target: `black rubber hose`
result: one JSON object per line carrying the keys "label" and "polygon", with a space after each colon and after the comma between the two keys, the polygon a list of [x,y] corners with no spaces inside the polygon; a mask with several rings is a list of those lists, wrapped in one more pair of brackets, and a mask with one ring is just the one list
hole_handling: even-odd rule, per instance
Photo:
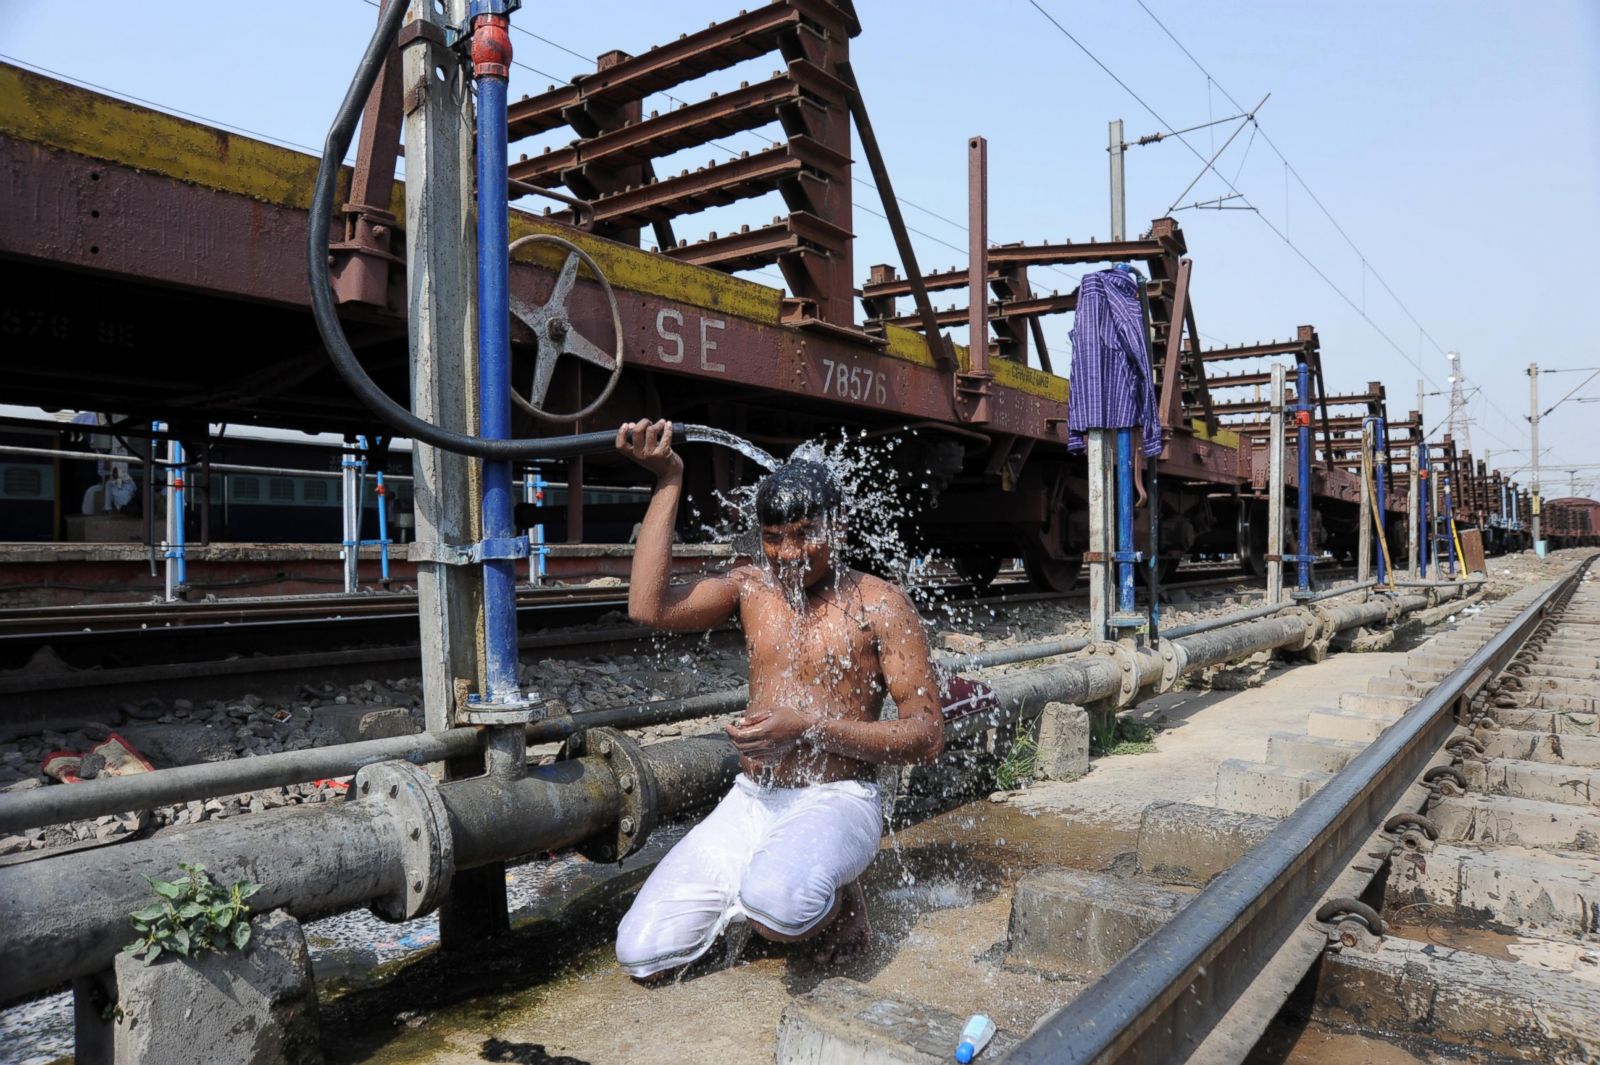
{"label": "black rubber hose", "polygon": [[395,40],[410,4],[396,0],[386,6],[326,137],[312,201],[308,235],[308,278],[312,309],[319,332],[336,370],[359,399],[396,432],[449,452],[491,460],[510,460],[522,458],[568,458],[610,450],[615,437],[615,430],[547,438],[492,440],[451,431],[427,422],[390,398],[366,373],[347,340],[338,317],[329,278],[328,243],[341,164],[350,145],[362,111]]}

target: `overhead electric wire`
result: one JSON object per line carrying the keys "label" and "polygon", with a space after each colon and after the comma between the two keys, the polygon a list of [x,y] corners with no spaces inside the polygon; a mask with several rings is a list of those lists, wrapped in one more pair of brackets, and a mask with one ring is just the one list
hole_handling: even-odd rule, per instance
{"label": "overhead electric wire", "polygon": [[[1236,184],[1212,166],[1203,154],[1184,137],[1174,132],[1180,142],[1227,185],[1229,191],[1237,193],[1258,219],[1309,267],[1334,292],[1399,354],[1418,369],[1426,381],[1438,384],[1420,363],[1403,349],[1297,245],[1241,192]],[[1030,4],[1121,87],[1162,125],[1173,132],[1174,126],[1169,122],[1035,0],[1029,0]],[[1243,107],[1234,100],[1235,107]]]}
{"label": "overhead electric wire", "polygon": [[1559,400],[1543,411],[1540,416],[1541,418],[1550,414],[1551,412],[1569,399],[1577,392],[1588,385],[1596,376],[1600,376],[1600,368],[1593,372],[1579,384],[1572,389]]}
{"label": "overhead electric wire", "polygon": [[136,103],[178,116],[187,118],[229,131],[240,133],[279,145],[300,149],[316,155],[321,151],[315,147],[175,107],[102,85],[74,75],[67,74],[39,64],[17,58],[8,54],[0,53],[1,60],[130,102]]}
{"label": "overhead electric wire", "polygon": [[[1446,354],[1446,350],[1431,334],[1394,290],[1387,280],[1372,264],[1370,260],[1272,139],[1270,135],[1258,122],[1257,126],[1264,141],[1284,164],[1287,173],[1291,175],[1319,209],[1323,215],[1357,255],[1365,272],[1370,272],[1411,322],[1418,328],[1420,334],[1441,354]],[[1150,8],[1144,0],[1137,0],[1139,6],[1207,79],[1209,85],[1214,85],[1237,108],[1243,107]],[[1482,398],[1506,423],[1514,426],[1516,422],[1500,408],[1489,394],[1485,393]],[[1413,362],[1429,381],[1433,380],[1416,360],[1408,360]],[[1362,317],[1366,318],[1363,307]]]}

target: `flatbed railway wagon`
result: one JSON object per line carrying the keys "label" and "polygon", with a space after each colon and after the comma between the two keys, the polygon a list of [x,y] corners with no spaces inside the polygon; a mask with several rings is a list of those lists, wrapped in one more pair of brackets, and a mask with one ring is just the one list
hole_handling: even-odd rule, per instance
{"label": "flatbed railway wagon", "polygon": [[[851,8],[821,0],[778,0],[641,54],[608,53],[595,73],[510,105],[512,143],[570,128],[569,145],[509,163],[513,193],[565,190],[560,214],[511,213],[514,379],[526,402],[514,435],[549,435],[601,428],[643,415],[716,425],[780,452],[803,440],[844,433],[881,439],[891,451],[921,540],[978,577],[1019,556],[1038,585],[1062,590],[1075,581],[1088,539],[1085,462],[1066,448],[1067,379],[1042,345],[1041,316],[1072,312],[1077,294],[1036,294],[1029,268],[1134,264],[1147,279],[1151,363],[1167,443],[1159,459],[1162,558],[1170,564],[1191,553],[1238,552],[1260,565],[1261,450],[1219,419],[1206,382],[1209,361],[1274,352],[1201,352],[1189,292],[1193,264],[1178,223],[1161,218],[1134,240],[989,245],[986,145],[969,139],[972,260],[965,268],[925,275],[918,271],[847,55],[860,26]],[[382,435],[329,365],[309,312],[303,253],[316,158],[145,108],[9,66],[0,66],[0,156],[13,192],[0,203],[0,314],[10,351],[9,401],[123,413],[184,429],[220,421]],[[329,234],[333,284],[346,330],[371,377],[403,404],[409,396],[405,227],[418,208],[392,178],[404,117],[403,62],[397,49],[369,104],[342,211]],[[906,276],[879,266],[857,292],[852,255],[852,123],[902,251]],[[1358,523],[1359,479],[1338,464],[1324,403],[1311,484],[1325,547],[1352,542]],[[704,209],[777,192],[788,210],[772,222],[692,242],[677,240],[674,227]],[[645,97],[776,52],[774,75],[661,114],[642,112]],[[752,472],[724,449],[689,448],[689,496],[702,521]],[[676,174],[656,164],[673,153],[775,123],[780,137],[767,148]],[[461,62],[441,40],[413,32],[405,47],[427,49],[436,93],[461,92]],[[564,478],[576,486],[638,477],[613,459],[573,460]],[[984,295],[962,310],[934,311],[928,291],[960,287]],[[1325,400],[1320,356],[1302,333],[1286,351],[1315,361],[1314,387]],[[782,271],[786,291],[734,275],[767,265]],[[984,345],[954,345],[942,330],[963,323]],[[568,511],[568,537],[583,540],[582,506]],[[1389,492],[1391,516],[1404,514],[1403,485]],[[909,294],[919,313],[901,317],[895,301]]]}

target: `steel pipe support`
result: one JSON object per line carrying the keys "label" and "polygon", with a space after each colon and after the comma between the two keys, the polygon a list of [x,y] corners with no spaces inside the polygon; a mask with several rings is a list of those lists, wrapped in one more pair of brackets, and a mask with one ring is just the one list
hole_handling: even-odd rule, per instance
{"label": "steel pipe support", "polygon": [[172,768],[132,776],[98,778],[78,784],[45,787],[0,798],[0,833],[19,833],[26,829],[213,797],[349,775],[368,765],[394,760],[425,764],[468,756],[478,750],[481,740],[477,729],[456,729],[441,733],[427,733]]}
{"label": "steel pipe support", "polygon": [[[222,884],[248,879],[264,885],[252,904],[258,913],[281,907],[302,918],[343,911],[376,901],[374,912],[391,919],[410,919],[437,904],[455,871],[574,845],[618,823],[622,806],[618,775],[597,755],[536,767],[517,780],[484,776],[440,785],[410,763],[393,761],[367,767],[357,775],[350,801],[283,808],[81,853],[44,856],[0,868],[0,1004],[106,968],[133,933],[127,915],[151,900],[146,877],[172,879],[180,862],[200,863]],[[715,735],[656,744],[642,753],[656,780],[656,820],[682,812],[724,792],[737,772],[737,755],[727,738]]]}
{"label": "steel pipe support", "polygon": [[204,865],[213,879],[225,884],[248,879],[264,886],[251,902],[257,913],[283,908],[300,918],[357,908],[373,899],[395,897],[404,891],[405,862],[390,824],[393,810],[372,800],[283,808],[241,818],[209,822],[188,831],[77,853],[42,858],[0,868],[0,1004],[108,968],[124,943],[134,937],[128,915],[153,900],[147,878],[174,879],[179,861]]}

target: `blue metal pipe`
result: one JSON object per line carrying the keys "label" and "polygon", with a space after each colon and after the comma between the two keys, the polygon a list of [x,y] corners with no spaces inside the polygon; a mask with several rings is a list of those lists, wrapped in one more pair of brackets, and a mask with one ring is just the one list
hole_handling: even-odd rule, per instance
{"label": "blue metal pipe", "polygon": [[180,586],[187,583],[186,571],[185,500],[186,493],[185,484],[186,475],[185,456],[183,445],[173,440],[171,447],[171,458],[176,464],[170,472],[175,488],[174,502],[176,515],[174,526],[174,539],[172,547],[177,569],[177,581]]}
{"label": "blue metal pipe", "polygon": [[1132,449],[1132,429],[1123,428],[1116,430],[1118,574],[1119,587],[1118,598],[1118,613],[1130,614],[1134,607],[1134,475]]}
{"label": "blue metal pipe", "polygon": [[390,578],[389,555],[389,540],[387,530],[386,499],[387,492],[381,462],[375,462],[375,493],[378,515],[378,535],[376,540],[361,539],[360,533],[364,520],[364,480],[367,463],[366,457],[371,451],[367,438],[360,434],[356,439],[362,455],[356,463],[358,471],[358,485],[355,512],[355,528],[351,531],[356,546],[378,546],[380,550],[381,579],[386,583]]}
{"label": "blue metal pipe", "polygon": [[[1387,511],[1388,452],[1386,422],[1385,418],[1379,417],[1375,419],[1376,468],[1375,475],[1377,516],[1380,536],[1386,546],[1388,525]],[[1376,559],[1375,576],[1380,583],[1387,579],[1384,547],[1380,546]]]}
{"label": "blue metal pipe", "polygon": [[[539,586],[543,584],[546,573],[546,556],[548,552],[545,543],[545,526],[541,521],[530,526],[528,533],[529,565],[529,578],[531,586]],[[525,474],[524,487],[524,502],[532,505],[536,508],[543,508],[545,500],[544,493],[548,484],[537,467]]]}
{"label": "blue metal pipe", "polygon": [[1297,526],[1297,587],[1300,594],[1309,594],[1311,585],[1311,443],[1309,389],[1309,368],[1307,363],[1301,361],[1297,366],[1296,414],[1298,449]]}
{"label": "blue metal pipe", "polygon": [[[508,258],[507,80],[504,75],[477,73],[477,125],[476,140],[480,436],[487,440],[509,439],[511,426]],[[520,694],[517,653],[516,576],[512,557],[486,557],[483,564],[486,696],[497,702]],[[485,459],[483,466],[482,525],[488,555],[510,553],[494,550],[515,538],[511,462]]]}
{"label": "blue metal pipe", "polygon": [[1424,444],[1418,447],[1418,462],[1419,470],[1418,489],[1420,497],[1418,501],[1418,544],[1415,545],[1419,559],[1418,576],[1423,579],[1427,576],[1431,558],[1431,548],[1432,534],[1430,526],[1429,502],[1430,498],[1428,447]]}
{"label": "blue metal pipe", "polygon": [[390,578],[389,538],[387,530],[386,493],[383,470],[378,469],[375,473],[378,514],[378,544],[380,548],[381,578],[386,583]]}

